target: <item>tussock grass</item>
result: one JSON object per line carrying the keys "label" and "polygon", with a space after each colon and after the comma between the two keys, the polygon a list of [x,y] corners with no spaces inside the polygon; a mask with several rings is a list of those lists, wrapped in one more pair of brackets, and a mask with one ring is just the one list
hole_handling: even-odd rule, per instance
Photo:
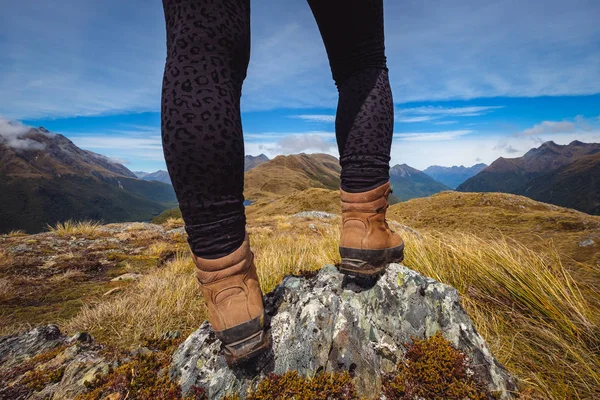
{"label": "tussock grass", "polygon": [[[598,288],[575,280],[555,247],[534,251],[519,242],[500,235],[496,238],[464,233],[446,234],[430,231],[415,232],[408,229],[400,231],[407,244],[405,265],[419,272],[456,288],[461,296],[461,302],[497,358],[524,383],[525,390],[531,398],[556,399],[598,398],[600,385],[600,306],[588,296]],[[109,299],[85,306],[77,316],[66,323],[65,328],[71,331],[86,330],[99,339],[121,347],[139,342],[141,337],[159,336],[166,331],[176,329],[185,335],[198,326],[207,315],[194,276],[194,265],[187,250],[177,252],[176,258]],[[262,289],[267,294],[288,274],[300,274],[320,269],[323,265],[338,262],[339,222],[286,217],[255,218],[248,227]],[[152,252],[157,252],[164,246],[158,242]],[[316,225],[316,231],[309,229],[308,223]]]}
{"label": "tussock grass", "polygon": [[147,248],[146,253],[147,255],[155,257],[159,257],[165,253],[166,252],[172,250],[174,246],[171,244],[167,242],[161,241],[153,243]]}
{"label": "tussock grass", "polygon": [[0,301],[3,301],[11,298],[14,294],[14,288],[12,284],[8,278],[0,278]]}
{"label": "tussock grass", "polygon": [[75,221],[71,219],[63,222],[58,222],[53,226],[48,224],[47,227],[50,232],[53,232],[59,236],[64,237],[81,235],[82,236],[90,236],[94,237],[100,235],[100,228],[102,225],[102,221],[93,221],[91,220]]}
{"label": "tussock grass", "polygon": [[184,223],[183,218],[179,217],[170,217],[162,224],[165,226],[170,229],[178,228],[184,226]]}
{"label": "tussock grass", "polygon": [[13,265],[14,259],[14,257],[8,252],[2,249],[0,249],[0,271],[5,268],[10,266]]}
{"label": "tussock grass", "polygon": [[423,233],[419,236],[403,232],[407,244],[405,265],[437,280],[455,287],[460,293],[462,303],[478,330],[490,345],[495,356],[526,383],[529,389],[539,396],[550,399],[579,398],[594,398],[600,386],[600,355],[597,350],[600,345],[600,311],[582,295],[582,288],[563,265],[556,249],[550,246],[545,253],[534,252],[516,241],[501,237],[496,240],[483,239],[469,234],[444,235],[440,233]]}
{"label": "tussock grass", "polygon": [[[251,247],[255,255],[255,261],[262,290],[266,293],[274,289],[286,275],[315,271],[327,264],[339,263],[340,259],[338,250],[339,234],[339,226],[335,225],[320,227],[319,232],[314,232],[303,226],[292,231],[285,225],[285,229],[281,231],[277,229],[273,230],[266,227],[248,228],[251,240]],[[277,226],[281,226],[284,221],[276,221]],[[298,223],[290,219],[289,225]]]}
{"label": "tussock grass", "polygon": [[179,252],[172,261],[166,263],[164,267],[151,274],[143,276],[139,281],[129,286],[108,300],[85,305],[77,316],[63,324],[66,331],[87,331],[100,340],[120,348],[126,348],[140,341],[142,337],[157,337],[170,330],[180,330],[184,334],[189,333],[198,327],[205,317],[205,310],[194,274],[194,266],[188,252]]}
{"label": "tussock grass", "polygon": [[2,236],[7,237],[15,237],[26,236],[28,235],[25,231],[21,230],[11,230],[11,231],[2,235]]}
{"label": "tussock grass", "polygon": [[50,278],[49,277],[50,282],[54,282],[54,283],[70,281],[82,279],[86,277],[86,274],[82,271],[74,269],[69,269],[63,273],[56,275],[55,275]]}

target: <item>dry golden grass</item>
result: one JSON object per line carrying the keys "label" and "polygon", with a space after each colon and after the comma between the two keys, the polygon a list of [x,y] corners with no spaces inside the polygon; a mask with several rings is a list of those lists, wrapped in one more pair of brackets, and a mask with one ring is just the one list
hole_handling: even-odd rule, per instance
{"label": "dry golden grass", "polygon": [[0,271],[4,268],[11,266],[13,264],[14,258],[10,253],[4,250],[0,249]]}
{"label": "dry golden grass", "polygon": [[407,244],[405,265],[423,274],[455,287],[461,295],[462,303],[479,331],[490,345],[495,356],[522,379],[541,398],[555,399],[574,398],[593,398],[600,385],[600,356],[596,350],[600,344],[600,310],[582,295],[582,288],[563,265],[557,250],[550,246],[545,253],[534,252],[512,239],[489,240],[468,234],[447,235],[430,233],[416,235],[404,232]]}
{"label": "dry golden grass", "polygon": [[8,278],[0,278],[0,301],[3,301],[8,299],[12,297],[14,293],[14,289],[13,286]]}
{"label": "dry golden grass", "polygon": [[13,230],[1,236],[8,237],[14,237],[27,236],[27,234],[25,231],[21,230]]}
{"label": "dry golden grass", "polygon": [[[598,297],[597,286],[576,280],[563,263],[562,254],[550,245],[535,251],[499,233],[493,238],[476,234],[404,230],[402,234],[407,244],[405,264],[423,274],[455,287],[461,295],[461,302],[498,359],[520,378],[533,398],[555,399],[597,398],[600,385],[600,330],[600,305],[589,297],[590,293]],[[112,297],[86,307],[64,326],[70,331],[86,330],[101,340],[121,347],[136,343],[141,336],[158,336],[166,331],[176,329],[186,334],[197,327],[206,316],[194,276],[193,263],[187,251],[178,253],[177,258]],[[285,275],[317,270],[324,265],[338,262],[339,221],[278,216],[274,217],[255,217],[248,227],[261,285],[265,293],[271,291]],[[165,245],[159,243],[150,251],[156,253]],[[309,223],[315,224],[316,231],[308,228]]]}
{"label": "dry golden grass", "polygon": [[167,242],[161,241],[157,242],[155,242],[148,246],[146,253],[147,255],[155,257],[159,257],[164,254],[164,253],[173,249],[173,245]]}
{"label": "dry golden grass", "polygon": [[78,235],[92,237],[97,237],[100,233],[100,228],[102,225],[102,223],[98,221],[85,220],[81,221],[68,220],[63,222],[58,222],[53,226],[47,225],[48,230],[62,237],[76,236]]}
{"label": "dry golden grass", "polygon": [[61,274],[55,275],[48,279],[51,283],[52,282],[56,283],[69,281],[79,279],[86,277],[86,275],[83,271],[71,269],[68,270]]}
{"label": "dry golden grass", "polygon": [[66,331],[87,331],[100,340],[120,348],[127,348],[144,337],[158,337],[168,330],[179,330],[186,334],[197,328],[205,317],[205,310],[194,276],[194,268],[189,253],[178,253],[173,261],[151,274],[145,276],[108,300],[86,305],[76,317],[63,324]]}
{"label": "dry golden grass", "polygon": [[165,226],[170,229],[178,228],[184,226],[184,222],[182,218],[170,217],[162,224]]}

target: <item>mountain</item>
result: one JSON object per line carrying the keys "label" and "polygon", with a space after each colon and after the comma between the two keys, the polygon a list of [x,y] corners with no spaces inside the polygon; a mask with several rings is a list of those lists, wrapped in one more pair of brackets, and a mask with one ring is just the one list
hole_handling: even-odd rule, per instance
{"label": "mountain", "polygon": [[134,174],[140,179],[142,179],[147,176],[151,174],[150,173],[142,171],[133,171]]}
{"label": "mountain", "polygon": [[171,185],[171,180],[169,175],[167,171],[163,170],[158,170],[158,171],[151,173],[140,171],[134,171],[135,175],[140,179],[148,181],[156,181],[165,183]]}
{"label": "mountain", "polygon": [[244,194],[247,199],[254,201],[266,198],[274,198],[310,188],[339,189],[341,168],[336,157],[326,154],[300,154],[279,156],[248,171],[245,175],[245,190]]}
{"label": "mountain", "polygon": [[46,225],[69,219],[91,219],[113,222],[150,219],[166,209],[178,205],[172,186],[158,182],[141,180],[124,166],[100,154],[81,149],[63,135],[52,133],[41,127],[24,129],[20,132],[0,132],[0,227],[0,233],[20,229],[30,233],[44,230]]}
{"label": "mountain", "polygon": [[473,176],[474,176],[488,166],[482,162],[471,167],[459,166],[446,167],[434,165],[427,168],[423,172],[439,182],[442,183],[452,189],[454,189],[462,183]]}
{"label": "mountain", "polygon": [[[392,195],[402,202],[413,198],[424,197],[446,190],[450,190],[450,188],[441,183],[424,173],[405,164],[400,165],[396,165],[390,168],[390,181],[393,191]],[[395,203],[393,200],[389,203]]]}
{"label": "mountain", "polygon": [[[523,156],[516,158],[499,158],[476,175],[457,187],[457,191],[468,192],[501,192],[524,195],[542,201],[572,207],[579,210],[594,210],[598,201],[598,197],[594,195],[597,189],[593,176],[586,176],[597,170],[598,157],[593,157],[600,152],[600,143],[583,143],[575,140],[568,145],[559,145],[551,141],[543,143],[540,147],[532,149]],[[592,198],[579,196],[579,190],[583,190]],[[583,182],[593,186],[584,187]],[[578,191],[568,193],[569,189]],[[575,164],[572,168],[568,168],[571,164]]]}
{"label": "mountain", "polygon": [[[150,173],[142,171],[134,171],[134,174],[140,179],[148,181],[157,181],[162,182],[168,184],[172,184],[168,171],[162,170],[158,170],[158,171]],[[258,156],[246,155],[244,162],[244,171],[247,171],[270,160],[265,154],[261,154]]]}
{"label": "mountain", "polygon": [[244,166],[244,171],[246,172],[253,168],[254,168],[269,161],[269,159],[266,155],[262,154],[258,155],[260,156],[245,155]]}
{"label": "mountain", "polygon": [[523,194],[533,199],[571,208],[591,214],[600,215],[600,152],[595,154],[582,158],[568,165],[561,167],[550,173],[531,180]]}

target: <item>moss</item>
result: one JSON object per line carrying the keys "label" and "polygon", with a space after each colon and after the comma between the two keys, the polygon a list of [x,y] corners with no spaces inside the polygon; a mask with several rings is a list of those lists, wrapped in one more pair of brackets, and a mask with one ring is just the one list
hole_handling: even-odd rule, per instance
{"label": "moss", "polygon": [[348,372],[340,373],[320,373],[312,378],[305,378],[301,376],[295,371],[289,371],[282,375],[270,374],[260,382],[256,390],[248,395],[248,400],[280,400],[293,398],[297,400],[316,400],[339,399],[357,399],[352,379]]}
{"label": "moss", "polygon": [[486,400],[495,398],[469,371],[468,357],[461,351],[455,348],[439,331],[427,339],[413,339],[413,343],[407,344],[406,360],[398,364],[398,371],[385,375],[383,379],[383,392],[389,400],[408,400],[413,398]]}
{"label": "moss", "polygon": [[31,373],[24,377],[23,381],[21,383],[36,392],[43,390],[47,386],[51,384],[60,382],[63,376],[65,369],[65,367],[54,369],[43,369],[35,370]]}
{"label": "moss", "polygon": [[119,393],[132,399],[148,400],[153,399],[181,399],[181,391],[178,385],[169,378],[167,372],[171,358],[164,353],[159,352],[146,355],[137,355],[134,360],[121,365],[115,369],[110,368],[108,374],[96,377],[94,381],[86,384],[90,391],[75,398],[81,400],[99,400],[108,394]]}
{"label": "moss", "polygon": [[8,369],[0,369],[0,381],[5,382],[13,380],[29,371],[33,370],[37,365],[43,364],[51,360],[64,351],[68,347],[66,346],[62,345],[50,350],[39,354],[23,362],[12,368]]}
{"label": "moss", "polygon": [[119,393],[132,399],[148,400],[153,399],[181,399],[181,391],[178,385],[168,377],[167,372],[171,362],[171,354],[183,339],[171,339],[167,340],[155,339],[143,339],[143,346],[155,351],[150,355],[139,354],[131,361],[123,364],[114,369],[110,366],[108,374],[96,377],[93,382],[85,382],[89,392],[78,396],[77,399],[84,400],[98,400],[109,394]]}

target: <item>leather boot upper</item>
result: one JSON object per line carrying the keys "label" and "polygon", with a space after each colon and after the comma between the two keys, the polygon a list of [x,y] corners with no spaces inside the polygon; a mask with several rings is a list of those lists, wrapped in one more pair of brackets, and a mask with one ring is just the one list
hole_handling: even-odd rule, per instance
{"label": "leather boot upper", "polygon": [[216,259],[204,259],[191,254],[197,267],[196,275],[208,309],[209,320],[214,330],[219,331],[225,330],[249,321],[262,315],[263,311],[263,299],[254,262],[254,254],[250,249],[249,238],[247,233],[241,246],[232,253],[224,257]]}
{"label": "leather boot upper", "polygon": [[390,181],[370,191],[358,193],[349,193],[340,188],[340,195],[342,211],[342,227],[340,243],[340,247],[375,250],[397,247],[402,245],[403,241],[401,237],[389,228],[385,217],[388,206],[388,197],[391,192]]}

